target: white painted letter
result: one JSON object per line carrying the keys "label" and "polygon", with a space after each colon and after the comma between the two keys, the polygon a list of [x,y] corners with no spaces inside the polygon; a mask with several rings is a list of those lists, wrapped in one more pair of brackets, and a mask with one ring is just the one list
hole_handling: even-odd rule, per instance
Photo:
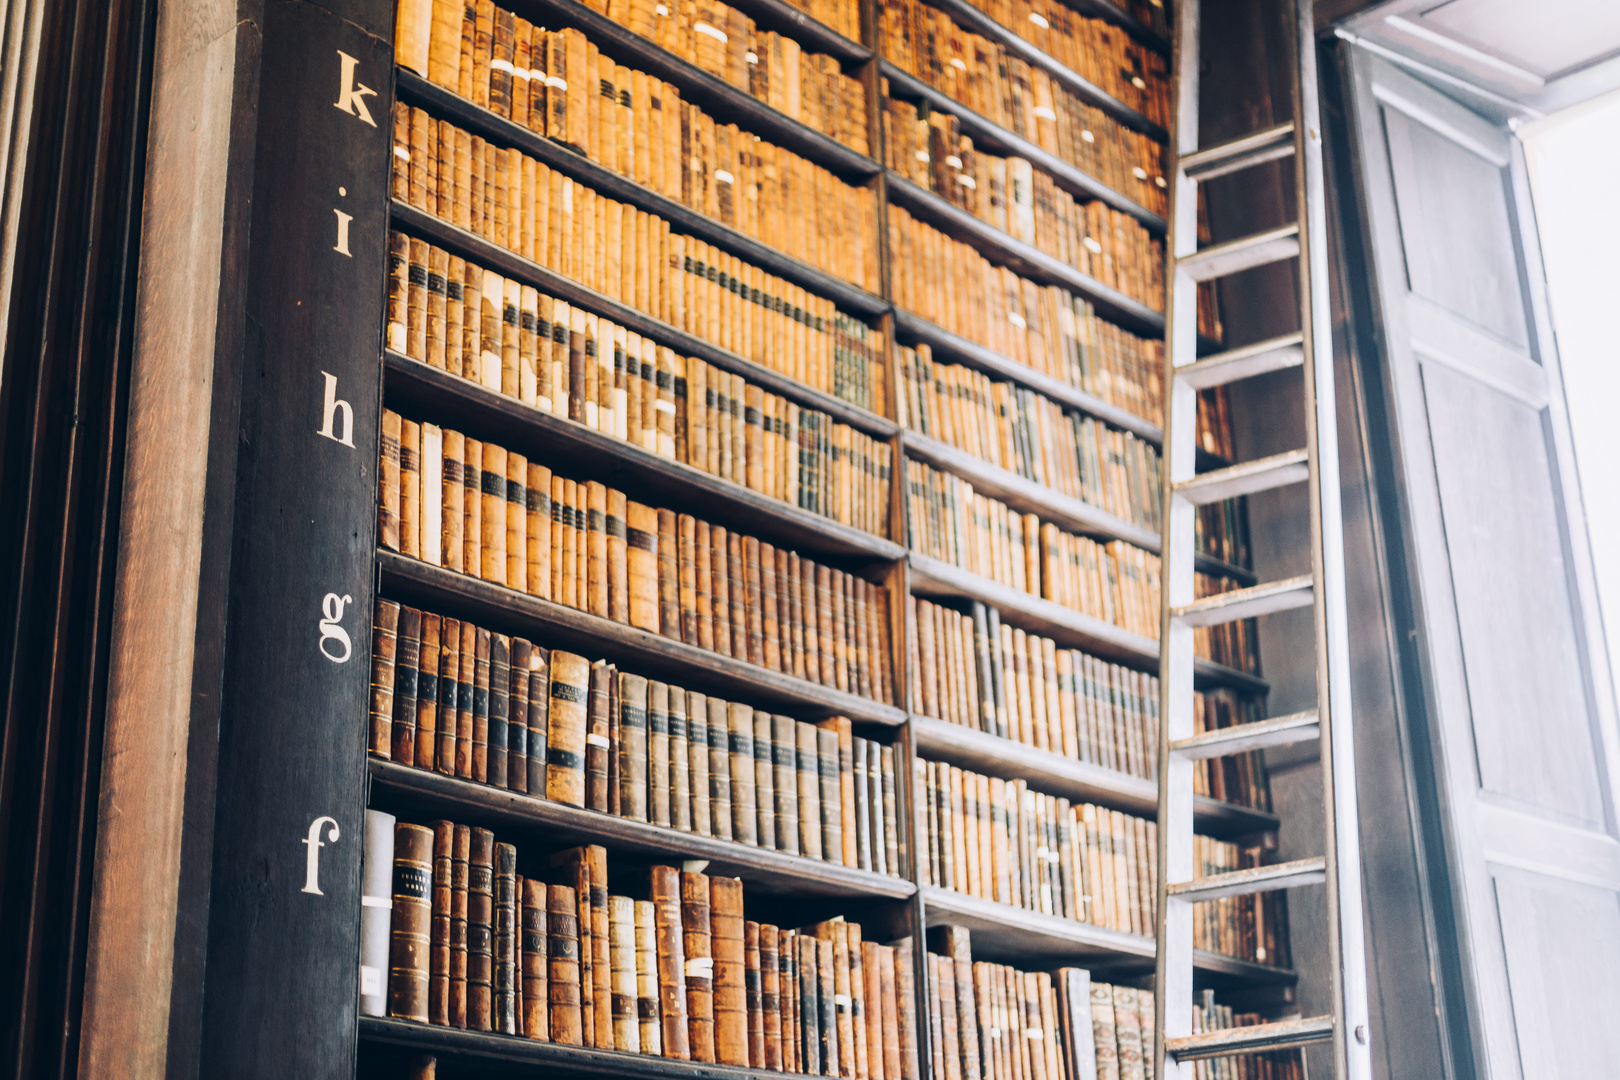
{"label": "white painted letter", "polygon": [[317,895],[324,895],[318,884],[319,857],[318,852],[325,843],[319,838],[323,827],[328,825],[327,840],[335,843],[339,839],[340,833],[337,822],[330,816],[322,816],[315,819],[310,825],[306,838],[302,841],[306,846],[306,879],[302,892]]}
{"label": "white painted letter", "polygon": [[[351,404],[336,397],[337,381],[336,376],[323,371],[324,383],[323,424],[318,433],[353,449],[352,434],[353,414]],[[341,413],[341,435],[334,431],[334,422]]]}
{"label": "white painted letter", "polygon": [[[323,617],[318,624],[321,636],[318,646],[323,655],[335,663],[345,663],[350,657],[352,649],[350,637],[339,623],[343,616],[345,605],[353,601],[349,595],[340,596],[334,593],[327,593],[323,599]],[[335,655],[327,649],[327,641],[335,641],[342,651],[340,655]]]}
{"label": "white painted letter", "polygon": [[341,59],[341,76],[340,93],[334,107],[357,117],[364,122],[373,127],[377,126],[363,100],[364,96],[374,96],[377,92],[366,86],[355,82],[356,59],[338,49],[338,54]]}

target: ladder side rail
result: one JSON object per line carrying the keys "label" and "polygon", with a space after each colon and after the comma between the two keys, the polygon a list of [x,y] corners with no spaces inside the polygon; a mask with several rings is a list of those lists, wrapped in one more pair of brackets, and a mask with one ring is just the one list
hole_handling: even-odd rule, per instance
{"label": "ladder side rail", "polygon": [[1334,1055],[1337,1080],[1371,1080],[1363,913],[1350,689],[1350,669],[1327,245],[1326,199],[1313,11],[1310,0],[1293,0],[1297,59],[1294,84],[1296,213],[1300,222],[1301,322],[1304,349],[1303,382],[1307,446],[1314,460],[1309,485],[1313,570],[1317,584],[1314,609],[1320,749],[1325,823],[1323,842],[1326,866],[1330,969],[1333,973]]}
{"label": "ladder side rail", "polygon": [[1161,546],[1159,796],[1157,870],[1157,933],[1155,993],[1154,1075],[1162,1080],[1190,1080],[1196,1067],[1166,1055],[1166,1036],[1190,1036],[1192,1029],[1193,987],[1193,905],[1168,895],[1167,882],[1188,880],[1193,874],[1193,761],[1168,751],[1173,742],[1193,736],[1194,631],[1170,616],[1171,609],[1193,601],[1195,506],[1175,493],[1176,484],[1193,478],[1196,470],[1197,390],[1174,376],[1175,369],[1197,361],[1198,286],[1177,263],[1197,251],[1197,184],[1178,166],[1181,158],[1198,150],[1200,0],[1178,0],[1175,6],[1175,37],[1172,62],[1176,91],[1171,143],[1172,177],[1170,232],[1165,248],[1168,294],[1164,365],[1165,408],[1161,484],[1165,533]]}

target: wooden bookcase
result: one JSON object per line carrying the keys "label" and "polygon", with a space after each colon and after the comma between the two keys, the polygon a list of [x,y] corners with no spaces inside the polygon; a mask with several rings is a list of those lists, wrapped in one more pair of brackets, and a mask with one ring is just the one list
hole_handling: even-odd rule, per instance
{"label": "wooden bookcase", "polygon": [[[1018,384],[1156,443],[1155,424],[951,333],[875,295],[779,252],[393,66],[392,0],[339,3],[340,12],[272,0],[265,6],[263,80],[288,89],[265,97],[257,118],[261,161],[252,210],[257,243],[243,268],[251,298],[239,488],[214,844],[212,927],[202,1060],[204,1076],[385,1076],[404,1052],[436,1053],[444,1075],[586,1075],[741,1080],[760,1071],[588,1049],[357,1015],[363,812],[369,805],[420,821],[443,816],[552,849],[595,841],[629,862],[696,860],[744,880],[751,901],[789,922],[848,914],[879,940],[914,937],[918,995],[926,991],[922,944],[929,926],[967,925],[985,958],[1075,963],[1126,981],[1151,977],[1154,940],[919,885],[913,857],[896,878],[663,828],[370,758],[365,750],[371,613],[378,594],[620,664],[627,670],[811,720],[843,714],[865,735],[896,746],[900,826],[915,845],[910,787],[918,755],[1029,782],[1036,789],[1150,816],[1157,802],[1153,782],[919,715],[907,709],[908,595],[994,605],[1005,622],[1144,671],[1157,671],[1157,642],[908,550],[903,461],[915,458],[968,479],[976,489],[1070,530],[1158,551],[1158,535],[898,425],[896,343],[929,343],[940,357]],[[888,592],[895,706],[866,700],[380,549],[376,543],[377,447],[383,406],[429,417],[640,496],[791,548],[882,585]],[[890,535],[874,536],[659,456],[382,348],[388,231],[399,229],[831,416],[891,446]],[[818,391],[670,326],[388,196],[396,98],[512,147],[871,321],[888,344],[883,416]],[[867,86],[871,158],[857,153],[629,32],[576,0],[505,0],[535,25],[579,27],[617,59],[664,78],[702,108],[808,158],[869,192],[881,223],[890,203],[1038,282],[1061,285],[1093,302],[1101,315],[1140,335],[1163,334],[1163,315],[963,212],[881,167],[880,78],[901,95],[956,114],[977,147],[1026,157],[1077,197],[1101,199],[1163,237],[1164,219],[874,56],[879,0],[862,2],[863,42],[851,41],[778,0],[734,0],[760,24],[838,58]],[[1164,131],[961,0],[928,0],[974,31],[993,38],[1123,124],[1162,139]],[[1198,965],[1212,986],[1286,988],[1292,971],[1203,953]],[[1203,798],[1198,811],[1204,832],[1225,837],[1264,835],[1279,825],[1272,814]],[[1074,9],[1125,25],[1136,39],[1167,53],[1168,43],[1103,0],[1078,0]],[[1262,678],[1201,661],[1201,683],[1263,695]],[[1203,569],[1252,583],[1249,571],[1208,559]],[[919,1022],[920,1057],[928,1073],[927,1024]],[[886,251],[879,259],[885,285],[895,271]]]}

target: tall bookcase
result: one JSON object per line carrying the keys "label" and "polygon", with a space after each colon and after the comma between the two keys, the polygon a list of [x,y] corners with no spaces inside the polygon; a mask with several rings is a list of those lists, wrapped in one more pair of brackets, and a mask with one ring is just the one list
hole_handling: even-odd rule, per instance
{"label": "tall bookcase", "polygon": [[[918,461],[967,480],[976,491],[1073,532],[1157,551],[1158,534],[907,428],[899,419],[901,346],[929,345],[937,361],[964,365],[1156,444],[1159,425],[898,307],[886,215],[895,206],[1028,279],[1087,298],[1102,318],[1147,338],[1163,334],[1163,315],[884,168],[882,91],[954,115],[979,149],[1026,158],[1076,198],[1101,200],[1163,238],[1165,219],[1024,138],[993,123],[877,55],[881,0],[862,0],[857,42],[778,0],[734,0],[759,25],[836,59],[866,87],[869,156],[858,153],[640,37],[578,0],[511,0],[505,5],[538,26],[580,28],[604,53],[677,86],[685,99],[836,174],[873,201],[882,289],[870,292],[799,261],[455,95],[394,63],[395,14],[390,0],[317,7],[273,0],[265,7],[263,83],[288,89],[265,97],[257,119],[261,161],[252,212],[256,242],[248,259],[249,321],[224,701],[202,1066],[204,1075],[391,1076],[407,1054],[434,1054],[444,1075],[542,1076],[544,1070],[643,1076],[742,1076],[763,1071],[525,1040],[512,1036],[358,1015],[363,811],[376,807],[418,824],[439,817],[488,828],[537,852],[601,843],[617,866],[693,860],[743,880],[751,917],[792,925],[842,915],[862,923],[870,940],[913,939],[921,1075],[931,1074],[924,941],[935,926],[968,927],[976,956],[1031,968],[1079,965],[1111,980],[1147,985],[1155,952],[1154,939],[925,885],[917,871],[918,763],[925,758],[1028,783],[1033,790],[1151,818],[1157,799],[1153,781],[922,714],[909,699],[908,660],[918,649],[907,613],[910,597],[995,608],[1004,623],[1143,672],[1157,670],[1157,642],[1105,621],[910,550],[905,462]],[[896,748],[902,874],[885,875],[616,817],[368,755],[366,726],[372,612],[379,596],[617,664],[622,669],[808,720],[845,715],[861,735]],[[887,595],[891,705],[827,687],[385,550],[377,541],[378,446],[385,407],[462,429],[658,506],[675,507],[866,578]],[[389,231],[405,232],[829,416],[890,447],[888,535],[867,533],[642,449],[384,347]],[[390,195],[396,100],[527,156],[833,303],[883,334],[882,411],[860,408],[651,317]],[[1001,46],[1126,127],[1162,141],[1165,130],[962,0],[928,0],[934,9]],[[1279,1003],[1295,977],[1287,968],[1201,952],[1200,976],[1234,1000]],[[1204,797],[1197,808],[1202,832],[1254,842],[1279,826],[1268,812]],[[1133,39],[1168,57],[1169,41],[1104,0],[1070,3],[1071,9],[1125,27]],[[1264,695],[1260,676],[1201,660],[1202,685]],[[1248,584],[1248,570],[1207,557],[1203,571]]]}

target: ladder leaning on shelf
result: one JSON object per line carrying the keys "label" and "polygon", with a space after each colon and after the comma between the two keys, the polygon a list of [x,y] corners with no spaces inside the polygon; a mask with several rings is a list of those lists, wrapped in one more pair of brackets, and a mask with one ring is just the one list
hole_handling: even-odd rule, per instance
{"label": "ladder leaning on shelf", "polygon": [[[1177,85],[1170,262],[1171,292],[1167,330],[1168,396],[1163,465],[1166,474],[1163,553],[1158,903],[1155,1075],[1165,1080],[1190,1076],[1190,1061],[1332,1041],[1337,1080],[1370,1080],[1366,987],[1349,682],[1349,663],[1328,287],[1322,146],[1310,0],[1282,0],[1293,8],[1293,122],[1203,150],[1198,147],[1200,0],[1178,4],[1174,68]],[[1333,1011],[1326,1015],[1192,1035],[1194,903],[1326,882]],[[1193,763],[1197,760],[1314,739],[1319,743],[1324,793],[1324,856],[1194,878]],[[1314,608],[1316,710],[1193,735],[1194,629],[1308,605]],[[1194,599],[1195,516],[1199,505],[1302,482],[1309,485],[1311,574]],[[1289,367],[1302,368],[1306,445],[1301,449],[1197,475],[1196,422],[1198,391]],[[1300,332],[1200,359],[1197,355],[1198,284],[1289,258],[1300,260]],[[1197,250],[1198,182],[1293,154],[1298,223]]]}

